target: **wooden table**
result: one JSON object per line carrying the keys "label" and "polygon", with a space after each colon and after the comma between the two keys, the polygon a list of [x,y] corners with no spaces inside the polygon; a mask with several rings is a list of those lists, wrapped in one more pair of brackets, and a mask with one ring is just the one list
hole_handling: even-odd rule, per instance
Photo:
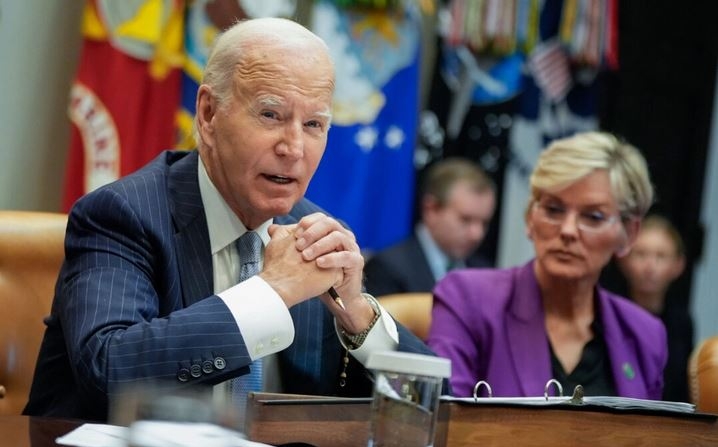
{"label": "wooden table", "polygon": [[[651,446],[718,446],[718,416],[701,414],[682,415],[659,413],[602,411],[592,408],[523,407],[506,405],[469,405],[453,402],[441,402],[435,447],[511,446]],[[252,440],[274,445],[296,442],[304,442],[319,447],[366,447],[370,399],[338,399],[259,393],[250,400],[250,412],[247,418],[247,433]],[[81,425],[83,421],[23,416],[0,416],[0,447],[56,447],[55,439]]]}
{"label": "wooden table", "polygon": [[597,411],[593,409],[562,409],[547,407],[485,406],[466,406],[452,403],[448,439],[448,445],[452,447],[485,446],[618,446],[645,447],[678,446],[718,446],[718,424],[716,415],[695,416],[673,416],[624,412]]}
{"label": "wooden table", "polygon": [[[488,405],[470,405],[453,402],[441,402],[434,447],[515,446],[612,446],[621,445],[658,447],[665,446],[718,446],[718,415],[652,413],[635,411],[610,411],[593,408],[538,407],[492,404]],[[250,410],[247,417],[246,431],[250,439],[274,445],[293,442],[304,442],[320,447],[347,447],[366,446],[369,423],[369,399],[335,399],[263,393],[258,393],[250,399]]]}
{"label": "wooden table", "polygon": [[82,424],[82,421],[62,419],[21,416],[0,416],[0,446],[5,447],[53,447],[59,445],[54,442],[56,438],[65,434]]}

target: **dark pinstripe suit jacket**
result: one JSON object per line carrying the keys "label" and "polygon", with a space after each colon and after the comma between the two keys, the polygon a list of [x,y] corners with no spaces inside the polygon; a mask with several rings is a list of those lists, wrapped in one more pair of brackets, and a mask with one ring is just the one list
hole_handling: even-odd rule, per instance
{"label": "dark pinstripe suit jacket", "polygon": [[[197,152],[167,151],[137,172],[87,195],[77,202],[70,214],[65,242],[66,258],[58,279],[51,313],[40,352],[26,414],[106,420],[110,402],[122,391],[124,385],[146,380],[161,381],[183,386],[190,384],[212,385],[247,372],[250,359],[245,343],[228,308],[213,292],[213,273],[208,231],[197,180]],[[360,364],[352,360],[346,387],[340,389],[338,382],[343,351],[335,332],[331,315],[319,300],[309,300],[290,309],[296,332],[294,343],[279,354],[280,373],[286,392],[327,395],[369,396],[372,384]],[[426,346],[403,327],[399,327],[400,350],[431,354]],[[275,219],[276,223],[291,223],[320,208],[303,199],[289,214]]]}

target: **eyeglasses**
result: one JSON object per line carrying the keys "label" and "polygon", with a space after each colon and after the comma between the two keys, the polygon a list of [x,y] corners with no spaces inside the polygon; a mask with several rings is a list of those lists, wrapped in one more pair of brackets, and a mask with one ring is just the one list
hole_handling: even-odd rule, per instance
{"label": "eyeglasses", "polygon": [[[591,233],[598,233],[606,230],[619,220],[620,215],[616,214],[607,214],[597,210],[592,211],[584,211],[578,212],[576,220],[578,229],[584,232]],[[561,204],[555,203],[550,203],[534,202],[533,207],[536,217],[543,222],[556,226],[562,225],[571,210]]]}

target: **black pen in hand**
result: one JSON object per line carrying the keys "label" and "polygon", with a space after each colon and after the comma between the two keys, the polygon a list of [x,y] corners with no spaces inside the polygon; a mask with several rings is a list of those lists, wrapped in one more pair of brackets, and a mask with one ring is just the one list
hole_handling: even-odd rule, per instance
{"label": "black pen in hand", "polygon": [[334,288],[330,287],[328,291],[328,293],[333,299],[336,304],[344,310],[346,310],[345,306],[341,298]]}

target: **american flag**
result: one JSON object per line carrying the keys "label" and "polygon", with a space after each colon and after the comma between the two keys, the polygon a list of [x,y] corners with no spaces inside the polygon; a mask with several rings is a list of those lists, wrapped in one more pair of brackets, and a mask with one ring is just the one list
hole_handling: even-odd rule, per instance
{"label": "american flag", "polygon": [[536,83],[542,91],[546,98],[555,104],[563,100],[573,85],[573,81],[571,75],[568,55],[558,40],[550,40],[537,45],[533,52],[529,55],[528,66]]}

